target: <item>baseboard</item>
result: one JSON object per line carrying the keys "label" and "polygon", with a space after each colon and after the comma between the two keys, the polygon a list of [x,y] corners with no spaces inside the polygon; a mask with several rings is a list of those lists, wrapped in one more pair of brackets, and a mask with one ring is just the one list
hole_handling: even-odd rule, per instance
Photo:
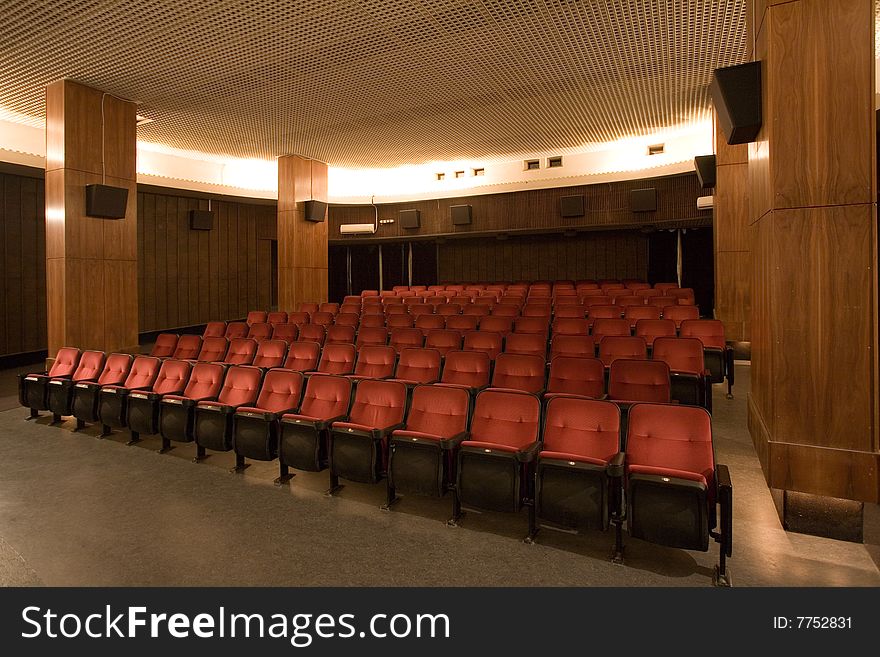
{"label": "baseboard", "polygon": [[0,369],[11,369],[33,364],[39,364],[41,369],[44,364],[48,355],[48,351],[44,349],[36,351],[14,354],[0,355]]}

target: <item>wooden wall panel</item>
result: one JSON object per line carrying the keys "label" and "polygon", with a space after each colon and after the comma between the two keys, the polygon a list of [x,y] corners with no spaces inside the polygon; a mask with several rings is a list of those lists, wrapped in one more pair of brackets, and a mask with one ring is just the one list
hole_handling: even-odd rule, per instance
{"label": "wooden wall panel", "polygon": [[648,242],[646,236],[630,232],[596,232],[569,238],[556,235],[532,236],[528,238],[451,240],[439,246],[439,272],[441,281],[451,283],[532,280],[626,278],[646,278]]}
{"label": "wooden wall panel", "polygon": [[140,331],[147,332],[194,325],[213,320],[230,320],[244,317],[250,309],[267,309],[272,282],[269,240],[257,239],[258,225],[274,221],[275,206],[213,199],[210,207],[215,213],[214,230],[196,231],[189,228],[189,209],[208,209],[208,200],[176,195],[170,189],[168,195],[151,191],[138,193],[139,221],[142,225],[142,255],[138,264],[142,303]]}
{"label": "wooden wall panel", "polygon": [[0,355],[23,353],[46,349],[46,312],[45,218],[44,181],[37,178],[0,172]]}
{"label": "wooden wall panel", "polygon": [[[342,237],[338,229],[342,223],[373,223],[375,210],[370,206],[331,206],[329,213],[329,240],[334,243],[372,239],[478,235],[482,233],[559,230],[570,228],[596,230],[605,227],[612,228],[695,223],[706,225],[711,221],[711,212],[696,210],[696,199],[703,194],[695,173],[659,178],[463,197],[377,205],[380,219],[394,219],[394,224],[380,224],[375,235]],[[656,187],[658,196],[658,211],[647,213],[630,212],[630,191],[645,187]],[[560,214],[560,198],[569,195],[585,195],[585,217],[563,219]],[[472,205],[472,225],[452,226],[449,207],[453,205]],[[420,229],[404,229],[400,227],[398,212],[407,209],[419,209],[421,222]]]}

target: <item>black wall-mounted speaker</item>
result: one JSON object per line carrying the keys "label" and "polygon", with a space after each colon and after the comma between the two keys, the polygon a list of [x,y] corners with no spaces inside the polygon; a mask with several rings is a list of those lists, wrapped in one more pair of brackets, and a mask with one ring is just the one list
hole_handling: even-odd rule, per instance
{"label": "black wall-mounted speaker", "polygon": [[716,155],[707,155],[705,156],[696,156],[694,160],[695,167],[699,182],[702,188],[713,188],[716,184]]}
{"label": "black wall-mounted speaker", "polygon": [[755,140],[761,128],[762,122],[762,101],[761,62],[757,61],[730,67],[715,69],[709,90],[713,100],[719,125],[729,145],[748,143]]}
{"label": "black wall-mounted speaker", "polygon": [[213,230],[214,212],[210,210],[202,210],[194,209],[189,211],[190,229],[195,230]]}
{"label": "black wall-mounted speaker", "polygon": [[326,202],[315,200],[308,200],[304,202],[305,216],[306,221],[315,222],[324,222],[328,205]]}
{"label": "black wall-mounted speaker", "polygon": [[571,196],[564,196],[560,198],[560,209],[562,217],[582,217],[585,213],[584,195],[573,195]]}
{"label": "black wall-mounted speaker", "polygon": [[632,212],[650,212],[656,210],[657,200],[656,188],[632,189],[630,196],[630,204]]}
{"label": "black wall-mounted speaker", "polygon": [[125,217],[127,204],[128,189],[98,184],[86,185],[86,216],[113,219],[120,219]]}
{"label": "black wall-mounted speaker", "polygon": [[450,213],[453,225],[467,225],[472,223],[472,206],[468,205],[456,205],[454,206],[450,206]]}
{"label": "black wall-mounted speaker", "polygon": [[420,228],[420,211],[416,209],[412,209],[408,210],[399,210],[399,219],[401,228],[406,229],[416,229]]}

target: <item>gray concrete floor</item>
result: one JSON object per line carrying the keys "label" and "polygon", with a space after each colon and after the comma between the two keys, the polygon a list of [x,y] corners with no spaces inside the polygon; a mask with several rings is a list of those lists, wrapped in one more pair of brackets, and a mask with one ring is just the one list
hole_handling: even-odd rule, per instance
{"label": "gray concrete floor", "polygon": [[[287,487],[273,486],[277,464],[255,463],[242,474],[230,474],[231,454],[214,454],[201,464],[190,463],[195,448],[185,444],[164,455],[156,453],[160,441],[152,437],[133,447],[126,446],[127,434],[119,432],[99,441],[97,426],[74,434],[72,420],[51,427],[47,416],[26,423],[27,411],[17,405],[14,371],[0,374],[0,585],[120,586],[215,585],[325,586],[330,585],[523,586],[710,586],[718,546],[705,553],[664,548],[627,538],[625,566],[608,562],[614,534],[594,532],[582,536],[543,529],[534,545],[523,544],[527,515],[469,513],[459,529],[444,526],[451,509],[449,500],[403,498],[391,513],[379,511],[385,487],[349,483],[336,498],[326,498],[327,473],[299,473]],[[713,417],[718,462],[729,465],[734,486],[734,556],[729,562],[734,586],[879,586],[880,573],[863,545],[783,531],[745,425],[749,370],[746,362],[737,366],[736,399],[725,399],[723,386],[716,386]]]}

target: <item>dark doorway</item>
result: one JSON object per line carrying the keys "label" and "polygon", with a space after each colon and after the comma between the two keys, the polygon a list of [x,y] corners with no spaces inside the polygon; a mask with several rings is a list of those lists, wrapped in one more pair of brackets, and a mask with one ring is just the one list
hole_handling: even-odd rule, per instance
{"label": "dark doorway", "polygon": [[349,294],[348,287],[348,247],[331,245],[328,251],[328,301],[340,303],[345,295]]}
{"label": "dark doorway", "polygon": [[411,283],[414,285],[436,285],[438,281],[437,252],[437,246],[435,242],[431,241],[419,241],[410,243],[412,251],[412,279]]}
{"label": "dark doorway", "polygon": [[684,229],[681,236],[682,262],[682,276],[681,287],[693,288],[696,302],[700,308],[701,314],[712,317],[714,306],[714,262],[713,233],[711,228]]}
{"label": "dark doorway", "polygon": [[677,234],[675,230],[659,230],[648,234],[648,281],[651,285],[667,282],[677,282]]}
{"label": "dark doorway", "polygon": [[391,290],[396,286],[408,285],[408,280],[405,253],[407,244],[403,243],[386,243],[381,246],[382,258],[382,286],[384,290]]}
{"label": "dark doorway", "polygon": [[379,290],[379,261],[377,245],[349,245],[351,264],[351,288],[352,294],[359,294],[364,290]]}

